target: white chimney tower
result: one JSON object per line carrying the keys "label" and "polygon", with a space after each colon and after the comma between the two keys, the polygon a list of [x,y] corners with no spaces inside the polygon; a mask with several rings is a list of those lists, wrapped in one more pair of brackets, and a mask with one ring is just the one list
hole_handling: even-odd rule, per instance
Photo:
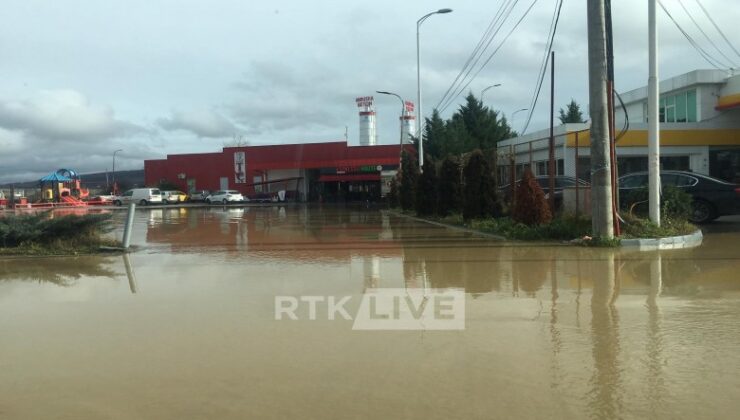
{"label": "white chimney tower", "polygon": [[367,96],[365,97],[360,97],[356,98],[356,102],[359,109],[360,126],[359,143],[362,146],[373,146],[377,144],[376,123],[376,114],[373,101],[374,101],[373,96]]}

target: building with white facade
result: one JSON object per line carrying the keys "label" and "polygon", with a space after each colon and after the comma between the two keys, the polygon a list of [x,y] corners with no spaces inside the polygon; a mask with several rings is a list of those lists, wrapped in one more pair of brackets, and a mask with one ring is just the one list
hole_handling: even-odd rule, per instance
{"label": "building with white facade", "polygon": [[[740,76],[719,70],[697,70],[660,82],[660,139],[661,167],[665,169],[688,170],[740,183]],[[625,107],[617,103],[615,123],[618,138],[616,150],[619,175],[647,169],[647,86],[620,94]],[[549,128],[520,137],[504,140],[498,144],[500,178],[506,183],[511,177],[513,171],[518,178],[525,167],[530,166],[536,175],[546,175],[549,152]],[[555,127],[555,154],[557,173],[590,180],[590,140],[589,123],[583,124],[563,124]]]}

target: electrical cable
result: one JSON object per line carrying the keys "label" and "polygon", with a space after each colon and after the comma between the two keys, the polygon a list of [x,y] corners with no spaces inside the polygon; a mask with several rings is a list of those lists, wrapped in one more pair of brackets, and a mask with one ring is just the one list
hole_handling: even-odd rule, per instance
{"label": "electrical cable", "polygon": [[699,1],[700,0],[695,0],[696,2],[702,10],[709,20],[731,49],[740,57],[740,53],[729,40],[724,33],[719,27],[707,10]]}
{"label": "electrical cable", "polygon": [[551,53],[562,7],[563,0],[559,0],[557,4],[556,9],[553,14],[553,18],[551,21],[551,26],[548,35],[548,40],[546,43],[546,47],[541,66],[537,84],[534,93],[529,109],[529,112],[524,126],[522,130],[521,135],[525,134],[530,122],[535,109],[544,79],[547,68],[547,60]]}
{"label": "electrical cable", "polygon": [[693,16],[689,11],[684,4],[682,0],[677,0],[679,4],[689,18],[704,36],[707,40],[714,48],[723,57],[730,63],[730,67],[737,68],[737,64],[733,62],[733,60],[728,57],[724,53],[712,40],[697,21],[695,20]]}
{"label": "electrical cable", "polygon": [[674,18],[671,14],[663,4],[662,1],[658,0],[658,3],[663,10],[670,19],[679,30],[689,42],[710,65],[720,70],[724,69],[724,66],[718,62],[700,46],[696,43],[693,39],[680,25]]}
{"label": "electrical cable", "polygon": [[448,100],[446,104],[441,107],[441,113],[468,87],[481,71],[485,68],[495,55],[503,46],[516,29],[517,28],[539,0],[534,0],[519,19],[514,25],[499,44],[475,73],[465,85],[458,89],[456,93]]}
{"label": "electrical cable", "polygon": [[[498,33],[498,29],[492,34],[493,29],[497,26],[497,23],[503,15],[506,9],[510,5],[512,0],[507,0],[507,2],[503,3],[492,20],[476,46],[464,64],[460,71],[439,102],[440,103],[445,101],[450,93],[471,64],[470,64],[476,57],[484,44],[487,46],[482,50],[485,51],[488,47],[493,38]],[[510,6],[513,8],[519,0],[518,0]]]}
{"label": "electrical cable", "polygon": [[626,109],[626,106],[621,96],[616,89],[612,89],[617,98],[624,113],[624,119],[625,117],[624,123],[622,129],[619,134],[615,138],[615,144],[626,134],[629,129],[630,124],[629,121],[629,116]]}

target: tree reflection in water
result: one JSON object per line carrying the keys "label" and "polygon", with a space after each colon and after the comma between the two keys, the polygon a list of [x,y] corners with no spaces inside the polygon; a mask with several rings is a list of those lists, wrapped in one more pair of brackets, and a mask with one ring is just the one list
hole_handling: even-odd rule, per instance
{"label": "tree reflection in water", "polygon": [[46,282],[66,287],[74,285],[77,280],[83,277],[105,277],[115,279],[116,273],[109,268],[112,262],[112,257],[84,256],[83,257],[37,258],[29,259],[23,258],[15,259],[0,259],[0,281],[36,281],[40,283]]}

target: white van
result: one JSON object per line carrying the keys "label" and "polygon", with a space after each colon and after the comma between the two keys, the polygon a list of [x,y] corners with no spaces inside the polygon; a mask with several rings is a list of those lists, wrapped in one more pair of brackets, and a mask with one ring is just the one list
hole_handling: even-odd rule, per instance
{"label": "white van", "polygon": [[162,198],[160,190],[155,188],[135,188],[127,191],[113,200],[115,205],[119,206],[133,202],[141,205],[156,204],[162,204]]}

